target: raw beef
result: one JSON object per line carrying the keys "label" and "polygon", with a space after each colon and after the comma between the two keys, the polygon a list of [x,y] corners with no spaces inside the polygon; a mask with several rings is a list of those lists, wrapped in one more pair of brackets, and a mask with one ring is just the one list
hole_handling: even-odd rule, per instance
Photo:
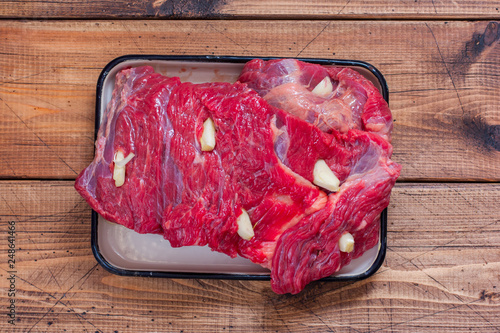
{"label": "raw beef", "polygon": [[[380,93],[371,82],[354,70],[346,67],[327,67],[299,61],[294,59],[285,59],[265,61],[256,58],[246,64],[239,78],[240,82],[247,83],[249,87],[255,90],[271,104],[315,125],[325,132],[336,130],[344,133],[351,129],[360,129],[378,134],[389,141],[392,128],[392,116],[387,104]],[[315,87],[327,82],[330,89],[315,93]],[[328,82],[324,79],[329,78]]]}
{"label": "raw beef", "polygon": [[[98,134],[95,159],[77,178],[75,187],[93,208],[105,218],[142,233],[161,233],[173,246],[204,245],[233,257],[238,254],[271,269],[272,289],[279,293],[298,293],[310,282],[332,274],[378,243],[379,215],[389,202],[390,192],[399,174],[400,166],[390,160],[392,146],[380,136],[354,127],[341,132],[331,129],[329,134],[289,112],[273,107],[245,84],[213,83],[202,84],[180,83],[177,78],[168,78],[155,73],[150,66],[122,70],[117,75],[115,89]],[[313,167],[319,159],[323,159],[340,182],[340,191],[332,193],[314,185]],[[116,164],[112,160],[119,149],[126,157],[130,152],[135,155],[127,165],[124,185],[116,187],[112,177]],[[209,118],[213,121],[216,131],[216,145],[213,151],[202,151],[200,144],[204,122]],[[238,235],[238,218],[247,211],[255,234],[249,241]],[[339,251],[340,236],[348,232],[355,238],[355,249],[349,253]]]}
{"label": "raw beef", "polygon": [[[225,253],[233,257],[240,253],[254,261],[266,265],[272,258],[274,244],[281,233],[303,217],[323,207],[326,202],[326,194],[315,186],[283,165],[273,151],[274,146],[272,126],[276,118],[274,108],[270,106],[253,91],[241,84],[217,83],[195,85],[186,83],[179,86],[172,95],[166,111],[172,125],[172,135],[168,149],[169,163],[164,167],[175,170],[175,177],[182,188],[174,187],[176,200],[166,203],[163,222],[164,235],[174,247],[190,245],[208,245],[214,250]],[[207,118],[211,118],[217,130],[216,149],[210,152],[203,152],[200,147],[202,124]],[[254,226],[255,237],[248,242],[237,235],[236,218],[241,214],[242,208],[247,211]],[[164,192],[172,192],[170,185],[164,187]]]}
{"label": "raw beef", "polygon": [[[166,134],[165,128],[168,123],[165,110],[168,104],[171,91],[181,82],[178,78],[168,78],[157,73],[150,67],[139,67],[121,71],[117,74],[112,99],[103,115],[96,143],[95,157],[92,163],[79,174],[74,187],[98,213],[108,220],[117,222],[140,233],[162,233],[161,223],[163,208],[163,193],[160,185],[163,180],[162,173],[164,164],[161,158],[163,151],[163,141]],[[113,179],[113,160],[116,151],[122,151],[126,157],[131,151],[136,155],[126,167],[127,180],[122,187],[117,188]]]}
{"label": "raw beef", "polygon": [[[278,135],[287,137],[289,144],[282,144],[279,156],[283,163],[307,179],[313,180],[313,163],[319,159],[324,159],[341,182],[339,192],[328,194],[328,203],[323,209],[308,216],[282,234],[277,244],[273,259],[272,273],[272,286],[275,291],[281,293],[297,293],[309,282],[332,274],[377,244],[379,239],[380,213],[389,205],[390,193],[402,167],[390,160],[392,149],[389,143],[377,135],[357,130],[350,130],[345,134],[330,135],[293,117],[288,117],[288,121],[281,128]],[[341,252],[338,245],[340,237],[347,232],[354,236],[355,243],[354,251],[350,253]],[[302,253],[300,256],[290,256],[290,253]]]}

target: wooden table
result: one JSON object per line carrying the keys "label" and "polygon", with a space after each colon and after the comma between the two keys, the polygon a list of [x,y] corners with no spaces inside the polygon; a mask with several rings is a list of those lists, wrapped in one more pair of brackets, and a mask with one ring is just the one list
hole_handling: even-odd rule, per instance
{"label": "wooden table", "polygon": [[[500,56],[500,3],[496,1],[364,1],[326,0],[263,2],[244,0],[210,1],[126,1],[122,0],[8,1],[0,3],[0,287],[0,332],[258,332],[438,332],[500,332]],[[122,277],[107,272],[95,261],[90,248],[90,208],[72,187],[76,176],[93,158],[95,84],[102,68],[115,57],[127,54],[274,56],[355,59],[373,63],[386,77],[390,90],[390,104],[395,118],[393,158],[404,167],[393,193],[389,211],[387,257],[381,269],[373,277],[357,282],[313,283],[297,296],[273,294],[267,281],[243,281]]]}

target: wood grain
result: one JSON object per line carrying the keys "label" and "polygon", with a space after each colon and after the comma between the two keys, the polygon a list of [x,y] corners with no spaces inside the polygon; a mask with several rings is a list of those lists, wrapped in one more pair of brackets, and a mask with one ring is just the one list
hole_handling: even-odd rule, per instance
{"label": "wood grain", "polygon": [[[9,290],[7,255],[8,243],[7,239],[8,221],[14,221],[16,228],[16,265],[15,269],[16,331],[25,332],[60,331],[121,332],[133,331],[216,332],[232,331],[239,332],[328,332],[337,331],[360,332],[403,332],[414,331],[495,332],[500,330],[500,275],[500,218],[498,214],[499,184],[398,184],[393,192],[389,213],[388,251],[384,265],[374,276],[363,281],[338,283],[313,283],[297,296],[273,294],[267,281],[238,281],[191,279],[170,279],[123,277],[110,274],[97,264],[90,251],[90,210],[72,187],[72,181],[0,181],[0,226],[3,235],[0,244],[0,289]],[[13,331],[5,316],[0,322],[0,331]],[[3,308],[9,301],[7,293],[1,293],[0,300]]]}
{"label": "wood grain", "polygon": [[357,18],[370,19],[379,18],[462,19],[497,19],[500,15],[498,2],[493,0],[481,1],[468,0],[460,1],[447,0],[439,1],[427,0],[405,1],[393,1],[389,3],[382,1],[309,0],[303,1],[297,0],[275,1],[228,0],[204,1],[186,0],[182,1],[164,0],[133,1],[91,0],[82,1],[72,0],[47,2],[30,0],[18,1],[2,1],[0,9],[0,17],[9,18],[166,18],[276,18],[322,19],[341,18]]}
{"label": "wood grain", "polygon": [[[0,276],[1,332],[407,332],[500,332],[500,217],[499,213],[500,181],[500,5],[497,0],[419,0],[386,2],[377,0],[305,0],[256,1],[244,0],[196,1],[149,0],[145,1],[111,0],[21,1],[7,0],[0,4]],[[381,70],[388,82],[394,119],[394,159],[404,167],[389,206],[388,247],[385,263],[375,275],[363,281],[336,283],[315,282],[296,296],[273,294],[268,281],[243,281],[125,277],[110,274],[97,263],[90,250],[90,209],[73,188],[73,179],[93,158],[94,119],[96,82],[102,68],[112,59],[127,54],[270,56],[351,59],[367,61]],[[16,310],[15,326],[8,323],[9,304],[14,298]],[[15,226],[15,239],[9,237],[9,227]],[[9,295],[14,280],[15,296]],[[15,254],[8,244],[15,244]]]}
{"label": "wood grain", "polygon": [[394,132],[394,159],[403,165],[401,181],[459,181],[463,180],[500,181],[500,106],[498,78],[500,74],[500,31],[498,22],[297,21],[17,21],[1,20],[0,25],[2,50],[0,56],[0,179],[73,179],[93,158],[95,85],[101,69],[114,58],[126,54],[219,55],[297,57],[352,59],[367,61],[380,69],[387,79],[390,91],[390,104],[396,121]]}

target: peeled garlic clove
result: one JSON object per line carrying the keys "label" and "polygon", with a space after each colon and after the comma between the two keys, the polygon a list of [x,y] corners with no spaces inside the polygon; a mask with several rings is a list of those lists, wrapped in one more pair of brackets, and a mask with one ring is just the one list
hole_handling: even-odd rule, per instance
{"label": "peeled garlic clove", "polygon": [[331,94],[333,91],[333,86],[330,78],[327,75],[312,91],[312,93],[316,95],[324,98]]}
{"label": "peeled garlic clove", "polygon": [[113,161],[114,163],[113,176],[113,180],[115,180],[115,187],[119,187],[123,185],[125,180],[125,165],[136,155],[132,153],[130,153],[125,159],[123,152],[118,150],[115,154]]}
{"label": "peeled garlic clove", "polygon": [[326,189],[333,192],[337,192],[339,189],[340,181],[328,166],[324,160],[320,159],[315,163],[313,174],[313,179],[314,177],[313,183],[316,185]]}
{"label": "peeled garlic clove", "polygon": [[242,209],[242,213],[240,215],[237,219],[238,230],[237,232],[240,237],[246,240],[249,240],[253,238],[255,234],[248,214],[246,210]]}
{"label": "peeled garlic clove", "polygon": [[201,148],[202,151],[212,151],[215,147],[216,144],[215,139],[215,127],[213,122],[211,118],[208,118],[203,124],[203,132],[200,140]]}
{"label": "peeled garlic clove", "polygon": [[123,161],[125,157],[124,156],[123,152],[119,150],[115,153],[113,160],[113,162],[117,163],[118,162]]}
{"label": "peeled garlic clove", "polygon": [[113,174],[113,178],[115,181],[115,186],[118,187],[122,186],[124,184],[125,178],[125,167],[120,167],[115,165]]}
{"label": "peeled garlic clove", "polygon": [[346,232],[348,233],[344,233],[339,240],[339,248],[341,252],[351,253],[354,249],[354,240],[353,236],[350,233]]}

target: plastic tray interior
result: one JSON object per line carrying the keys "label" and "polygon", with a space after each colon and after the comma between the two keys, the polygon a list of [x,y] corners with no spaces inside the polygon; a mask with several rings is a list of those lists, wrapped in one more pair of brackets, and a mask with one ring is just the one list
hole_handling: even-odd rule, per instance
{"label": "plastic tray interior", "polygon": [[[269,279],[269,270],[240,257],[231,258],[223,254],[211,251],[208,247],[190,247],[174,248],[160,235],[149,235],[139,234],[114,223],[109,222],[93,211],[92,218],[92,247],[94,255],[100,264],[113,273],[123,275],[137,275],[165,277],[189,277],[247,279]],[[96,124],[96,134],[103,113],[111,98],[116,73],[124,68],[145,65],[150,65],[159,73],[169,76],[178,76],[183,82],[187,81],[195,83],[212,82],[236,82],[245,62],[254,58],[233,57],[177,56],[124,56],[114,60],[107,65],[102,72],[97,85]],[[326,280],[354,280],[368,277],[380,267],[385,257],[386,245],[386,226],[387,222],[386,211],[381,214],[381,223],[379,244]],[[371,80],[382,93],[385,99],[388,100],[388,90],[384,79],[378,70],[368,64],[356,61],[317,59],[300,59],[306,61],[318,63],[325,65],[338,65],[352,67]]]}

